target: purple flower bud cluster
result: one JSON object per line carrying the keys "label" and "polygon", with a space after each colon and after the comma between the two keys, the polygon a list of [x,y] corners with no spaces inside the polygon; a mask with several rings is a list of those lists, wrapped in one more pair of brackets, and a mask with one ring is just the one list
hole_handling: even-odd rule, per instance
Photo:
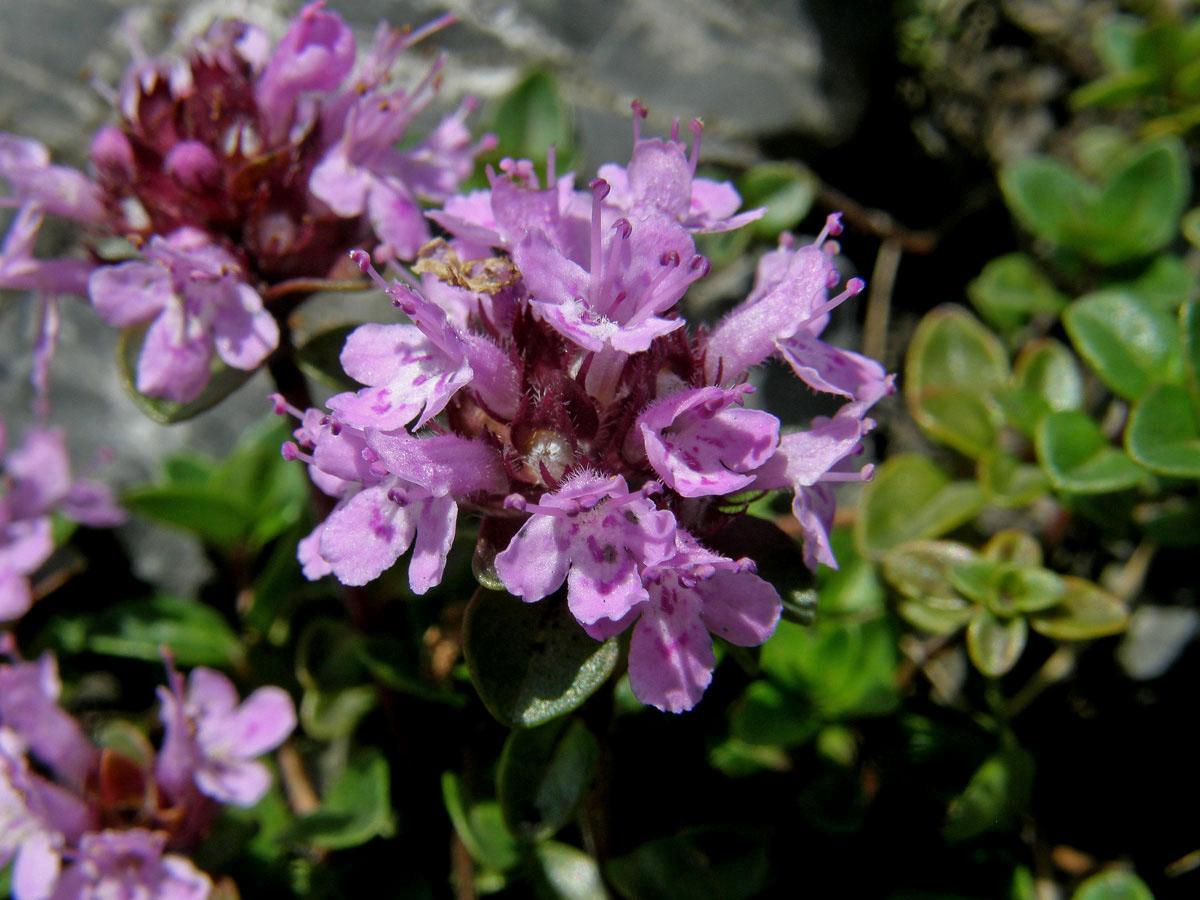
{"label": "purple flower bud cluster", "polygon": [[[412,258],[431,235],[420,202],[442,202],[472,172],[474,157],[491,139],[473,144],[464,123],[470,101],[405,150],[396,149],[415,116],[432,99],[442,61],[439,57],[422,83],[408,91],[391,86],[389,72],[401,51],[451,20],[444,16],[416,32],[401,32],[381,24],[369,51],[359,60],[354,35],[345,22],[318,2],[305,6],[276,47],[257,26],[237,20],[218,20],[178,59],[147,59],[140,51],[112,99],[118,121],[101,129],[91,141],[91,176],[50,163],[49,151],[36,141],[0,133],[0,185],[7,181],[11,192],[0,204],[19,208],[0,253],[0,287],[89,297],[102,319],[119,327],[146,326],[135,384],[143,394],[184,402],[197,398],[208,382],[215,359],[239,370],[254,370],[276,348],[280,336],[271,300],[311,292],[313,284],[334,276],[350,248],[371,244],[380,259]],[[46,214],[73,219],[91,236],[89,258],[44,260],[33,256],[37,230]],[[126,238],[138,252],[137,258],[106,258],[99,237]]]}
{"label": "purple flower bud cluster", "polygon": [[212,880],[185,856],[212,825],[221,803],[247,807],[257,803],[269,788],[270,774],[255,758],[279,745],[293,730],[296,720],[291,698],[279,688],[261,687],[239,704],[235,688],[223,674],[204,668],[194,669],[186,682],[168,661],[169,686],[159,690],[165,739],[156,757],[147,747],[148,759],[133,759],[110,748],[99,749],[88,740],[78,722],[57,704],[60,687],[55,659],[48,654],[35,661],[20,661],[7,638],[0,651],[14,661],[0,663],[0,869],[12,862],[12,892],[15,900],[82,900],[94,897],[145,897],[163,900],[205,900],[212,888]]}
{"label": "purple flower bud cluster", "polygon": [[[302,420],[284,456],[307,462],[314,481],[337,505],[300,547],[299,557],[310,579],[331,573],[345,584],[361,585],[379,576],[411,548],[409,585],[420,594],[440,582],[460,511],[483,515],[479,545],[493,580],[528,603],[542,600],[566,585],[566,603],[581,627],[598,640],[632,627],[628,670],[634,692],[644,702],[675,713],[695,706],[712,678],[714,634],[738,645],[758,645],[773,633],[782,608],[776,589],[756,575],[753,560],[728,558],[715,551],[721,529],[766,491],[791,490],[808,566],[835,565],[829,541],[834,505],[831,483],[870,477],[851,463],[873,423],[865,414],[893,385],[879,363],[820,340],[832,310],[864,286],[855,278],[831,298],[840,280],[827,237],[842,230],[836,214],[812,245],[798,246],[789,235],[761,260],[750,296],[711,331],[689,327],[678,306],[688,287],[709,271],[692,235],[738,228],[764,211],[736,212],[741,201],[732,186],[695,176],[702,126],[693,121],[690,153],[674,128],[669,139],[641,137],[638,126],[645,109],[635,103],[634,148],[629,166],[605,165],[587,190],[576,190],[572,175],[556,175],[552,153],[544,188],[529,161],[506,160],[488,173],[490,188],[450,197],[430,216],[448,235],[423,246],[412,275],[388,285],[371,267],[367,253],[353,255],[405,315],[406,323],[364,325],[351,334],[340,357],[344,370],[365,387],[330,398],[327,412],[275,407]],[[805,385],[843,401],[836,414],[783,436],[776,416],[745,407],[751,371],[772,357],[786,362]]]}
{"label": "purple flower bud cluster", "polygon": [[30,608],[34,597],[29,578],[48,558],[53,550],[51,515],[56,513],[90,526],[110,526],[124,521],[125,515],[106,486],[90,479],[73,478],[62,429],[39,427],[30,430],[19,447],[8,450],[4,423],[0,418],[0,623],[18,619]]}

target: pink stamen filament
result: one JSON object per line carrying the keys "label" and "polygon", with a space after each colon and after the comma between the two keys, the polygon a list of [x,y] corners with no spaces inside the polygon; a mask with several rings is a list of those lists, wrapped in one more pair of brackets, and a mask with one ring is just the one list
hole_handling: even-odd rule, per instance
{"label": "pink stamen filament", "polygon": [[641,139],[640,134],[640,128],[641,120],[646,118],[648,114],[648,108],[639,100],[635,99],[631,105],[633,113],[633,136],[635,149]]}
{"label": "pink stamen filament", "polygon": [[873,479],[875,468],[874,464],[866,464],[859,472],[848,472],[832,471],[824,473],[818,478],[818,482],[827,483],[864,482]]}
{"label": "pink stamen filament", "polygon": [[604,179],[596,178],[589,185],[593,192],[591,224],[590,262],[589,300],[594,308],[598,305],[599,295],[603,280],[602,241],[601,225],[602,209],[602,202],[609,192],[610,187]]}
{"label": "pink stamen filament", "polygon": [[847,283],[846,289],[838,295],[815,307],[810,314],[801,324],[806,324],[829,312],[846,300],[860,293],[865,288],[865,282],[859,278],[852,278]]}
{"label": "pink stamen filament", "polygon": [[821,247],[827,237],[835,237],[843,232],[843,227],[840,220],[842,212],[835,212],[827,216],[824,227],[817,237],[813,242],[813,246]]}
{"label": "pink stamen filament", "polygon": [[689,124],[690,129],[694,135],[689,162],[690,173],[694,178],[700,154],[701,142],[701,138],[703,130],[703,122],[697,118],[693,118]]}

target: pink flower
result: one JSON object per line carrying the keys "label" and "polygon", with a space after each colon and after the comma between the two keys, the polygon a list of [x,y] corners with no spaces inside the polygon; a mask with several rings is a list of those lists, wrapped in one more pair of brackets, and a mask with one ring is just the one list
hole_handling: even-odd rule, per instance
{"label": "pink flower", "polygon": [[221,672],[199,666],[190,673],[185,690],[182,676],[168,664],[169,687],[157,689],[161,705],[160,717],[167,733],[154,770],[159,786],[177,803],[197,791],[220,802],[251,807],[268,791],[271,778],[269,770],[255,758],[279,746],[291,733],[297,721],[291,697],[279,687],[261,687],[239,704],[235,687]]}

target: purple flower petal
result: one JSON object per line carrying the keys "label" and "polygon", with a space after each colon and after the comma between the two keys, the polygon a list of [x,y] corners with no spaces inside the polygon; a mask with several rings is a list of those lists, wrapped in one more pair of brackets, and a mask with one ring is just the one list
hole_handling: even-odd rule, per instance
{"label": "purple flower petal", "polygon": [[700,618],[697,598],[687,590],[679,590],[676,582],[672,585],[664,584],[656,601],[647,605],[633,630],[629,654],[630,686],[638,699],[661,710],[677,713],[692,709],[701,698],[711,680],[715,661],[711,639]]}
{"label": "purple flower petal", "polygon": [[363,490],[329,515],[320,539],[320,555],[332,568],[333,572],[342,583],[349,585],[363,585],[375,579],[394,563],[411,545],[415,530],[415,524],[408,509],[388,498],[388,490],[381,486]]}

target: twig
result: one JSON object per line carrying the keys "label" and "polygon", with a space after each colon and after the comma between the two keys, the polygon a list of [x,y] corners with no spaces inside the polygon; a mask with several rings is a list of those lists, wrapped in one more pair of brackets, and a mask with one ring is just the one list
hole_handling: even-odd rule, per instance
{"label": "twig", "polygon": [[891,299],[903,250],[902,242],[895,236],[884,239],[877,254],[869,286],[863,338],[863,353],[873,359],[884,360],[887,342],[887,333]]}

